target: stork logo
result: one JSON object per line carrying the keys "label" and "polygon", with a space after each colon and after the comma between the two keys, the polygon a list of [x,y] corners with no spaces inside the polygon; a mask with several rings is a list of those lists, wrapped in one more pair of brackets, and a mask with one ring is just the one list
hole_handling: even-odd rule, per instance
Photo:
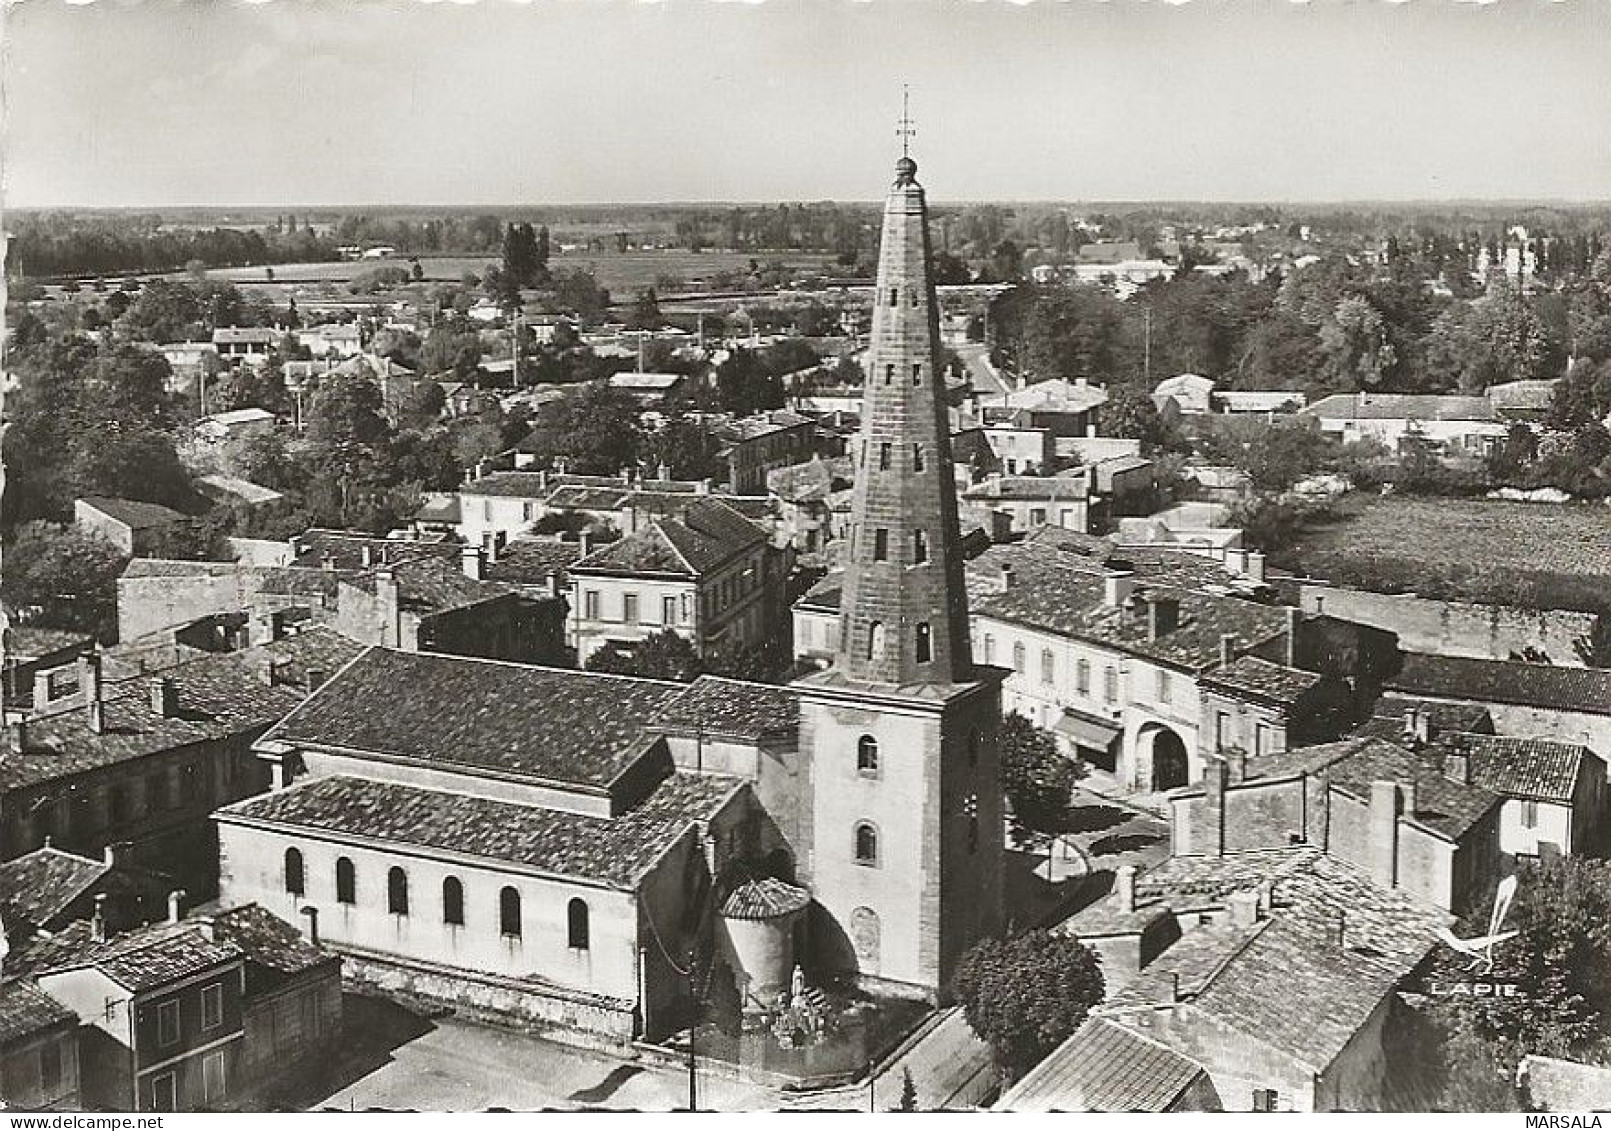
{"label": "stork logo", "polygon": [[1428,987],[1433,995],[1449,997],[1518,998],[1523,996],[1517,983],[1495,981],[1489,977],[1495,966],[1495,949],[1520,933],[1504,926],[1513,904],[1518,882],[1514,874],[1501,882],[1497,890],[1486,933],[1472,938],[1460,938],[1447,928],[1438,928],[1436,934],[1443,943],[1471,960],[1467,968],[1471,977],[1464,981],[1434,982]]}
{"label": "stork logo", "polygon": [[1447,946],[1473,959],[1467,970],[1484,975],[1491,973],[1494,966],[1493,948],[1517,935],[1517,930],[1502,930],[1510,910],[1518,884],[1517,876],[1512,875],[1503,880],[1497,888],[1487,934],[1465,940],[1456,936],[1446,927],[1438,929],[1437,934]]}

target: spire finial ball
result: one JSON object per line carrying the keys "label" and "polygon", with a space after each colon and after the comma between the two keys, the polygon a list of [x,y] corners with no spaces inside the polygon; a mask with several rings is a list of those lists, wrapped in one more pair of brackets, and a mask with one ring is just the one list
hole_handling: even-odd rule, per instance
{"label": "spire finial ball", "polygon": [[897,183],[912,183],[915,179],[918,164],[908,156],[904,156],[896,162],[896,171]]}

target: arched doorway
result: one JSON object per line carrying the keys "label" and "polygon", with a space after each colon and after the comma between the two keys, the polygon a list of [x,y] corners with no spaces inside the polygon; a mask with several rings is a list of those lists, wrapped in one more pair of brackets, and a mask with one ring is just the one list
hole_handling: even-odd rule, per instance
{"label": "arched doorway", "polygon": [[1159,727],[1151,735],[1151,766],[1152,772],[1151,791],[1160,792],[1186,785],[1189,779],[1189,761],[1184,741],[1169,727]]}

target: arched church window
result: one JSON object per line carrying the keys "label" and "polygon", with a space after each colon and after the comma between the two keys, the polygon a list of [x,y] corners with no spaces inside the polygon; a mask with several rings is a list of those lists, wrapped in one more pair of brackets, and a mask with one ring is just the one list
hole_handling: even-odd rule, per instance
{"label": "arched church window", "polygon": [[349,904],[356,903],[356,883],[355,868],[353,862],[348,857],[339,857],[336,863],[336,896],[338,903]]}
{"label": "arched church window", "polygon": [[303,857],[299,849],[290,846],[284,852],[284,886],[287,893],[299,896],[305,894],[305,873]]}
{"label": "arched church window", "polygon": [[859,774],[876,777],[879,772],[879,753],[877,740],[872,735],[862,735],[858,741],[857,750],[857,767]]}
{"label": "arched church window", "polygon": [[930,662],[933,657],[932,626],[927,622],[921,622],[916,625],[915,636],[915,658],[918,663]]}
{"label": "arched church window", "polygon": [[574,898],[569,902],[567,910],[568,944],[571,949],[586,950],[590,945],[589,907],[581,898]]}
{"label": "arched church window", "polygon": [[464,913],[464,896],[462,882],[455,877],[450,876],[443,879],[442,892],[443,921],[445,924],[462,926],[465,922]]}
{"label": "arched church window", "polygon": [[916,565],[928,561],[928,549],[925,531],[919,530],[913,532],[913,560]]}
{"label": "arched church window", "polygon": [[868,634],[868,644],[867,655],[870,660],[877,660],[883,656],[885,640],[884,633],[884,626],[882,622],[874,621],[869,625]]}
{"label": "arched church window", "polygon": [[388,911],[393,914],[407,915],[409,910],[408,874],[400,867],[392,867],[388,873]]}
{"label": "arched church window", "polygon": [[861,822],[856,825],[854,835],[854,847],[855,861],[862,865],[876,867],[879,862],[879,838],[877,830],[870,822]]}
{"label": "arched church window", "polygon": [[500,932],[503,937],[519,939],[522,935],[522,912],[521,897],[519,891],[510,885],[501,889],[499,902],[500,918]]}

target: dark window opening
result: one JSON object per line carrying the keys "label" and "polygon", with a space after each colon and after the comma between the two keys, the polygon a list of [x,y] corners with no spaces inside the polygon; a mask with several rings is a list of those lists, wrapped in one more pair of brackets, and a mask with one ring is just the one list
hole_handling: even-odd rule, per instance
{"label": "dark window opening", "polygon": [[464,898],[462,882],[451,876],[444,879],[442,889],[443,920],[445,924],[462,926],[465,922],[464,911]]}
{"label": "dark window opening", "polygon": [[336,861],[336,897],[338,902],[350,905],[356,903],[356,879],[354,863],[348,858],[342,857]]}

